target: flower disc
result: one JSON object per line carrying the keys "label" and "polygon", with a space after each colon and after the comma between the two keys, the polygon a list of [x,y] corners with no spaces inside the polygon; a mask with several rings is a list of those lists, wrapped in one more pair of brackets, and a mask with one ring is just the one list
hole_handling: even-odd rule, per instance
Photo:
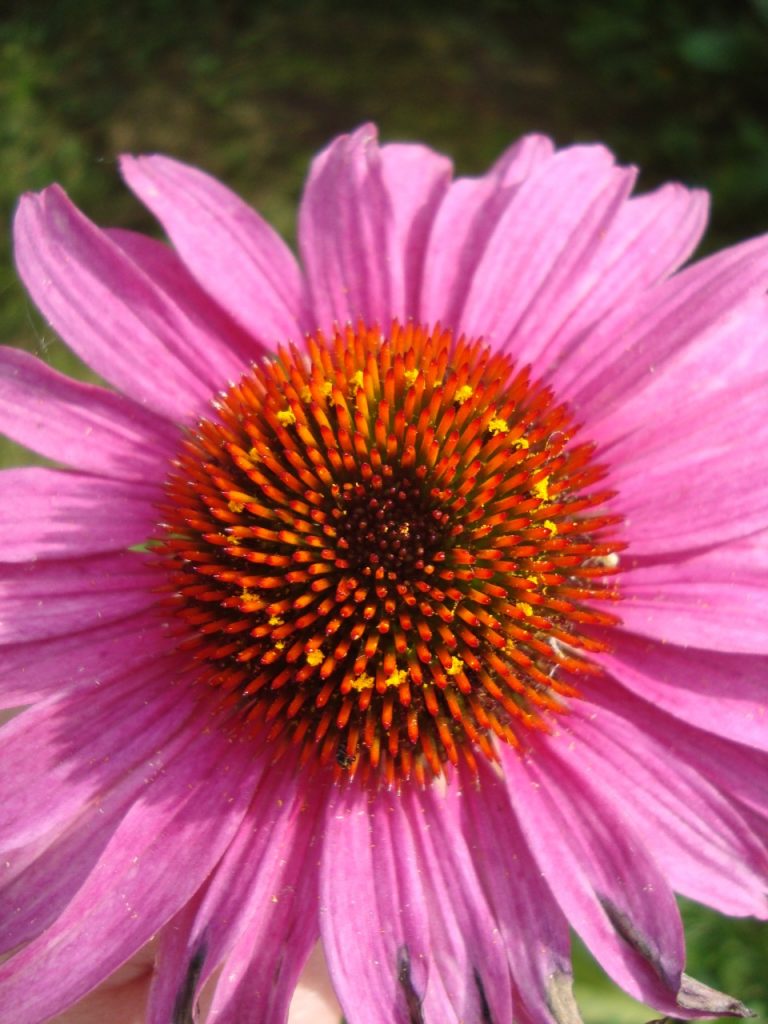
{"label": "flower disc", "polygon": [[494,738],[516,745],[525,728],[546,728],[547,716],[574,694],[578,673],[597,670],[589,656],[603,647],[594,628],[618,621],[593,603],[618,596],[610,581],[621,546],[611,529],[620,519],[597,508],[613,495],[596,487],[605,472],[592,462],[593,445],[572,443],[576,431],[566,407],[509,360],[477,341],[453,340],[450,332],[394,324],[389,334],[362,325],[308,338],[306,350],[290,349],[255,367],[215,403],[215,413],[191,431],[168,482],[161,564],[170,575],[171,603],[186,626],[182,646],[194,653],[201,679],[216,690],[240,727],[266,738],[278,753],[291,744],[300,744],[302,760],[334,765],[337,774],[391,784],[413,777],[423,782],[460,758],[474,766],[476,753],[495,759]]}

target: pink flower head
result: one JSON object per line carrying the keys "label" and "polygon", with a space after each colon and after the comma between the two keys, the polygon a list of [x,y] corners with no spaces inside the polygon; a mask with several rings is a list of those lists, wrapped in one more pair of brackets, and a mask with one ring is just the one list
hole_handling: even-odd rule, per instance
{"label": "pink flower head", "polygon": [[302,966],[320,935],[335,990],[349,1024],[577,1024],[567,930],[571,924],[620,987],[675,1019],[749,1015],[741,1003],[688,977],[675,891],[730,914],[766,916],[768,781],[765,674],[768,633],[767,239],[751,241],[677,271],[701,237],[706,197],[675,184],[630,199],[634,176],[599,145],[555,150],[545,137],[522,138],[480,179],[453,179],[447,159],[419,145],[378,145],[371,127],[337,139],[312,164],[297,226],[301,263],[257,214],[208,175],[161,156],[124,159],[125,180],[160,220],[174,248],[137,234],[94,227],[57,186],[22,199],[15,225],[20,276],[49,322],[112,390],[72,381],[15,349],[1,353],[0,428],[68,469],[28,468],[2,472],[1,693],[5,707],[31,705],[3,729],[0,811],[3,948],[13,954],[0,968],[0,1002],[19,1024],[36,1024],[74,1003],[157,935],[156,968],[147,1011],[149,1024],[190,1020],[201,986],[215,982],[208,1019],[223,1024],[283,1021]]}

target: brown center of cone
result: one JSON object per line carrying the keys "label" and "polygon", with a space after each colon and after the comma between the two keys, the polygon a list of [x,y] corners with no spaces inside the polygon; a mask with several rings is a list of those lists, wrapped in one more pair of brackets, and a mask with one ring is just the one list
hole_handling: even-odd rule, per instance
{"label": "brown center of cone", "polygon": [[235,714],[237,725],[274,746],[276,754],[298,744],[302,760],[333,766],[337,775],[391,785],[413,778],[423,783],[460,758],[474,767],[476,754],[495,759],[494,738],[517,745],[526,728],[547,728],[548,719],[576,689],[579,673],[597,671],[589,656],[603,647],[595,629],[618,621],[594,604],[618,597],[610,582],[621,546],[612,535],[619,518],[596,509],[613,495],[597,486],[605,471],[592,463],[593,445],[572,443],[576,430],[566,408],[505,356],[441,330],[394,324],[388,335],[360,324],[326,338],[319,334],[257,366],[215,402],[215,411],[189,434],[168,482],[160,560],[169,578],[169,601],[189,632],[180,645],[194,654],[200,676]]}

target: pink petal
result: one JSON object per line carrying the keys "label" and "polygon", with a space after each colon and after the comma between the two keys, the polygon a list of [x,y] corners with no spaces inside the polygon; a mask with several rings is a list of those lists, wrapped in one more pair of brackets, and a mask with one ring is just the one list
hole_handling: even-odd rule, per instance
{"label": "pink petal", "polygon": [[[163,936],[159,954],[161,968],[152,989],[147,1024],[165,1024],[172,1016],[181,991],[185,991],[190,1010],[211,972],[223,964],[208,1020],[284,1019],[303,964],[317,938],[316,905],[317,901],[316,854],[311,849],[316,834],[317,816],[326,796],[323,792],[307,793],[306,779],[292,765],[281,762],[264,772],[245,820],[198,899]],[[195,982],[185,987],[194,965]]]}
{"label": "pink petal", "polygon": [[703,404],[718,396],[738,420],[742,390],[749,387],[755,375],[768,373],[768,301],[762,290],[757,289],[743,297],[738,291],[728,304],[684,344],[668,354],[662,368],[650,367],[638,382],[642,384],[619,403],[599,410],[590,410],[589,431],[592,438],[606,451],[617,474],[629,475],[644,470],[643,460],[654,462],[663,457],[670,435],[675,439],[697,425]]}
{"label": "pink petal", "polygon": [[[667,184],[653,192],[631,198],[620,207],[587,256],[581,273],[577,275],[571,287],[563,290],[562,301],[547,313],[543,312],[536,347],[537,358],[554,366],[568,359],[568,353],[583,343],[588,331],[600,320],[618,307],[633,303],[638,295],[668,275],[689,257],[700,240],[706,225],[708,209],[708,195],[700,190],[689,190],[678,184]],[[533,333],[529,327],[525,359],[534,358],[530,343]]]}
{"label": "pink petal", "polygon": [[104,684],[125,671],[134,671],[157,660],[158,652],[168,643],[156,614],[153,610],[103,625],[97,622],[77,632],[70,632],[48,641],[3,645],[0,661],[0,706],[7,708],[29,704],[54,694],[62,694],[79,687],[92,685],[95,681]]}
{"label": "pink petal", "polygon": [[83,885],[53,925],[0,967],[0,1006],[23,1006],[28,1020],[45,1020],[96,986],[148,940],[192,896],[219,859],[241,822],[253,791],[248,779],[253,762],[216,732],[206,732],[199,728],[191,732],[189,745],[138,796]]}
{"label": "pink petal", "polygon": [[479,178],[459,178],[451,184],[436,212],[428,241],[418,313],[420,319],[429,325],[439,321],[451,329],[459,324],[467,295],[481,256],[496,228],[500,217],[516,193],[518,185],[540,165],[551,158],[554,145],[544,136],[531,135],[523,138],[507,150],[486,175]]}
{"label": "pink petal", "polygon": [[472,784],[465,785],[461,799],[463,819],[462,836],[468,844],[474,865],[495,918],[508,961],[516,1005],[514,1019],[531,1024],[581,1024],[581,1018],[572,993],[572,974],[568,924],[531,854],[513,811],[508,793],[493,770],[481,762],[477,792]]}
{"label": "pink petal", "polygon": [[339,137],[313,161],[299,213],[299,239],[302,258],[306,268],[314,325],[327,331],[335,321],[342,324],[362,317],[369,324],[378,323],[385,328],[395,316],[402,320],[416,313],[415,305],[422,257],[433,212],[450,176],[450,162],[423,147],[402,145],[378,148],[376,128],[367,124],[351,135]]}
{"label": "pink petal", "polygon": [[675,425],[661,416],[660,428],[667,428],[663,441],[654,427],[635,438],[635,446],[647,445],[647,451],[617,465],[610,482],[620,492],[621,509],[627,520],[627,533],[633,556],[656,555],[721,543],[768,527],[768,423],[765,414],[768,371],[729,395],[717,393],[679,408]]}
{"label": "pink petal", "polygon": [[[606,415],[621,403],[640,395],[645,386],[666,371],[669,361],[721,321],[725,321],[751,296],[764,294],[768,277],[768,238],[758,238],[723,251],[691,266],[637,297],[632,303],[619,305],[612,315],[605,317],[557,369],[552,378],[558,394],[570,400],[578,412],[587,408],[591,421]],[[708,375],[699,373],[703,383]]]}
{"label": "pink petal", "polygon": [[262,927],[242,933],[228,957],[214,993],[208,1020],[222,1024],[238,1024],[254,1012],[263,1014],[258,1019],[284,1021],[294,996],[301,972],[317,937],[317,894],[315,865],[300,865],[294,859],[292,876],[296,882],[294,894],[288,884],[288,874],[284,876],[285,883],[280,901],[291,899],[294,905],[292,914],[279,913],[271,919],[274,927],[268,932]]}
{"label": "pink petal", "polygon": [[724,544],[687,557],[683,555],[657,564],[640,565],[625,573],[622,579],[624,599],[618,609],[626,629],[665,642],[727,652],[768,654],[768,535],[764,531],[754,537]]}
{"label": "pink petal", "polygon": [[387,264],[390,274],[390,307],[394,315],[404,319],[408,316],[416,316],[426,249],[435,212],[449,185],[452,169],[450,160],[424,146],[412,144],[388,144],[380,148],[382,180],[391,206],[391,218],[387,226],[389,250]]}
{"label": "pink petal", "polygon": [[295,259],[287,246],[272,228],[240,198],[220,183],[200,170],[160,155],[123,156],[120,168],[128,185],[160,221],[184,263],[203,289],[256,340],[270,349],[282,340],[298,341],[303,333],[306,316],[303,308],[300,275]]}
{"label": "pink petal", "polygon": [[499,217],[497,224],[477,262],[460,323],[461,331],[474,337],[482,335],[497,347],[510,346],[523,363],[536,358],[551,326],[557,327],[571,303],[571,292],[581,280],[598,243],[631,189],[636,172],[615,167],[610,153],[598,146],[562,150],[525,179]]}
{"label": "pink petal", "polygon": [[212,349],[203,345],[199,335],[183,313],[121,249],[77,210],[58,186],[52,186],[38,195],[28,194],[20,202],[15,221],[15,250],[19,273],[37,306],[75,352],[92,368],[134,400],[175,421],[186,421],[209,402],[212,393],[227,380],[216,364],[227,353],[223,342]]}
{"label": "pink petal", "polygon": [[711,781],[716,788],[731,795],[740,814],[744,814],[746,807],[768,825],[768,755],[739,743],[727,740],[689,725],[617,686],[591,686],[588,695],[591,702],[630,720],[640,730],[653,737],[666,748],[673,749],[701,775]]}
{"label": "pink petal", "polygon": [[524,761],[516,751],[501,749],[506,785],[528,843],[548,884],[572,926],[580,934],[602,966],[630,995],[683,1019],[722,1015],[749,1016],[748,1011],[737,1001],[702,984],[682,973],[684,954],[683,934],[677,907],[664,876],[627,820],[589,779],[570,770],[567,747],[554,738],[537,743],[535,752]]}
{"label": "pink petal", "polygon": [[727,739],[768,751],[768,696],[766,685],[768,661],[765,657],[721,653],[650,640],[622,632],[616,636],[610,652],[601,656],[601,663],[624,687],[678,719]]}
{"label": "pink petal", "polygon": [[[649,845],[671,886],[677,891],[728,914],[768,917],[768,856],[762,844],[730,800],[672,750],[633,725],[632,721],[582,699],[575,704],[556,745],[576,777],[601,779],[602,792],[632,828],[649,837]],[[659,773],[660,764],[664,765],[663,778]]]}
{"label": "pink petal", "polygon": [[203,290],[174,250],[164,243],[134,231],[119,229],[106,229],[105,233],[150,277],[158,288],[183,309],[189,321],[200,332],[202,344],[209,344],[214,352],[220,347],[222,338],[226,340],[228,350],[221,362],[221,373],[226,373],[236,380],[249,365],[268,351]]}
{"label": "pink petal", "polygon": [[0,471],[0,532],[4,538],[3,561],[22,562],[44,558],[70,557],[123,549],[146,542],[156,530],[159,514],[155,506],[162,496],[162,487],[135,481],[128,482],[87,476],[72,472],[33,467]]}
{"label": "pink petal", "polygon": [[82,470],[121,479],[154,479],[164,475],[178,445],[177,432],[165,420],[121,396],[95,386],[75,381],[57,372],[23,351],[4,347],[0,352],[0,430],[19,443],[43,455]]}
{"label": "pink petal", "polygon": [[77,559],[35,562],[20,565],[0,564],[0,644],[38,641],[79,631],[97,623],[109,623],[148,609],[155,603],[153,592],[160,578],[155,568],[149,565],[146,558],[137,553],[127,552],[91,556]]}
{"label": "pink petal", "polygon": [[[428,985],[430,956],[429,920],[423,897],[424,884],[418,868],[419,862],[406,812],[399,797],[381,793],[369,799],[365,791],[351,788],[341,792],[329,807],[320,871],[320,927],[329,968],[339,1000],[349,1021],[370,1024],[390,1024],[415,1018],[408,1013],[423,1002]],[[439,1018],[449,1024],[451,1017]]]}
{"label": "pink petal", "polygon": [[[87,878],[135,796],[136,780],[132,778],[129,791],[124,783],[107,794],[94,805],[87,806],[62,829],[56,829],[34,843],[13,851],[8,851],[0,868],[0,920],[4,921],[0,939],[0,953],[6,953],[33,939],[54,922]],[[154,770],[148,769],[148,777],[162,770],[159,764]]]}
{"label": "pink petal", "polygon": [[674,994],[678,991],[684,959],[683,932],[674,899],[664,878],[635,833],[591,782],[586,782],[572,773],[562,751],[540,744],[534,754],[524,762],[516,751],[502,751],[506,785],[529,847],[563,912],[610,976],[629,994],[661,1009],[674,1008]]}
{"label": "pink petal", "polygon": [[[468,836],[463,833],[461,818],[464,802],[476,795],[469,793],[462,797],[457,786],[448,785],[446,793],[437,793],[436,786],[421,793],[405,792],[400,796],[407,808],[408,822],[414,836],[423,889],[422,899],[428,914],[431,942],[429,976],[423,1008],[425,1020],[509,1020],[514,1019],[510,977],[511,959],[503,941],[476,863],[478,857]],[[441,990],[435,999],[437,984]]]}
{"label": "pink petal", "polygon": [[[567,926],[526,853],[525,845],[505,845],[505,860],[499,860],[499,839],[517,839],[507,798],[490,772],[483,775],[483,792],[472,794],[472,780],[449,787],[447,791],[404,792],[398,797],[380,794],[367,800],[353,791],[340,795],[328,821],[321,874],[321,925],[331,973],[337,992],[349,1019],[369,1022],[417,1019],[446,1021],[519,1019],[522,1024],[577,1024],[581,1021],[570,993]],[[355,880],[349,880],[350,864],[355,865]]]}
{"label": "pink petal", "polygon": [[145,760],[191,716],[194,705],[186,689],[173,687],[168,680],[168,663],[161,662],[151,670],[147,669],[137,678],[128,674],[103,687],[95,683],[87,690],[38,704],[12,720],[3,729],[4,742],[0,754],[0,843],[9,850],[32,841],[64,825],[93,799],[113,786],[120,778]]}

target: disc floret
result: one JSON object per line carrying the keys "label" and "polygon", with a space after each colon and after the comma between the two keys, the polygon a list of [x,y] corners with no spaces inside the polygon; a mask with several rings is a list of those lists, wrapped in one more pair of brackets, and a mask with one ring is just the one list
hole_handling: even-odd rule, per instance
{"label": "disc floret", "polygon": [[600,508],[614,495],[598,485],[605,471],[593,462],[593,445],[573,442],[576,430],[567,409],[506,356],[444,330],[394,324],[389,334],[362,324],[307,338],[306,349],[286,348],[253,369],[218,399],[214,413],[189,433],[167,487],[162,563],[169,574],[169,600],[186,628],[182,645],[193,653],[199,677],[213,688],[238,725],[281,750],[298,744],[302,760],[334,766],[337,775],[395,784],[412,777],[423,782],[462,759],[472,767],[478,754],[495,760],[495,741],[518,745],[527,728],[541,729],[576,691],[579,673],[598,671],[591,657],[602,648],[599,631],[618,620],[594,604],[617,599],[610,578],[617,570],[616,516]]}

